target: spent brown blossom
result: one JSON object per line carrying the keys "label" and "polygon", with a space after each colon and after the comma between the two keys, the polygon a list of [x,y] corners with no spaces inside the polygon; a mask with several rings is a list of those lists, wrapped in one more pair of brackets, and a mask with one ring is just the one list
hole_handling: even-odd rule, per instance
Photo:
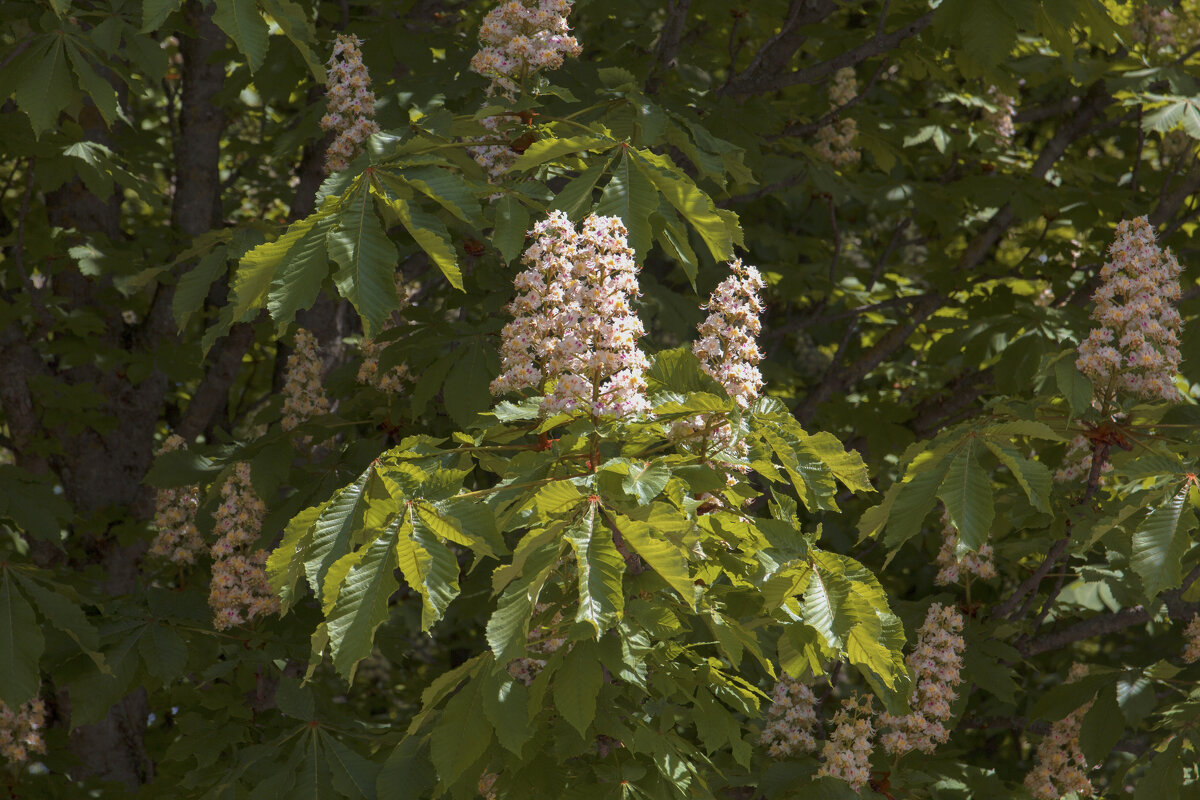
{"label": "spent brown blossom", "polygon": [[[858,132],[856,120],[844,116],[840,117],[818,129],[815,149],[819,158],[838,168],[842,168],[859,162],[861,155],[859,151],[853,144]],[[831,110],[840,109],[848,105],[857,96],[857,83],[854,69],[846,66],[836,72],[830,86],[829,95]]]}
{"label": "spent brown blossom", "polygon": [[267,552],[256,547],[266,511],[265,506],[252,487],[249,464],[237,463],[221,488],[221,504],[215,513],[215,532],[218,537],[210,552],[214,560],[209,602],[214,614],[214,627],[223,630],[240,625],[261,615],[278,613],[281,605],[270,589],[265,570]]}
{"label": "spent brown blossom", "polygon": [[15,711],[0,701],[0,757],[12,764],[24,764],[32,754],[45,754],[46,748],[42,733],[45,723],[46,708],[41,698],[35,698],[22,704]]}
{"label": "spent brown blossom", "polygon": [[[154,521],[156,534],[149,550],[149,555],[181,565],[194,564],[196,557],[205,550],[204,541],[195,524],[196,513],[200,503],[199,487],[194,485],[162,489],[157,491]],[[160,454],[184,448],[185,443],[181,436],[173,434],[164,441]]]}
{"label": "spent brown blossom", "polygon": [[283,389],[282,426],[285,431],[291,430],[312,417],[328,413],[330,408],[321,379],[321,363],[316,337],[303,328],[298,328],[294,337],[294,349],[287,359]]}
{"label": "spent brown blossom", "polygon": [[938,745],[946,743],[950,734],[945,725],[952,716],[951,706],[957,696],[956,687],[961,683],[962,655],[965,645],[962,637],[963,621],[961,614],[953,607],[935,603],[930,606],[923,624],[918,633],[916,646],[906,661],[914,681],[914,690],[910,701],[911,713],[902,716],[880,714],[880,726],[890,729],[880,737],[886,753],[897,756],[915,750],[931,754]]}
{"label": "spent brown blossom", "polygon": [[[1062,719],[1055,721],[1036,749],[1034,768],[1025,777],[1024,784],[1036,800],[1056,800],[1073,791],[1078,797],[1091,797],[1095,790],[1087,774],[1088,766],[1079,742],[1084,717],[1094,701],[1089,701]],[[1086,673],[1086,669],[1077,664],[1072,666],[1067,682],[1076,680]]]}

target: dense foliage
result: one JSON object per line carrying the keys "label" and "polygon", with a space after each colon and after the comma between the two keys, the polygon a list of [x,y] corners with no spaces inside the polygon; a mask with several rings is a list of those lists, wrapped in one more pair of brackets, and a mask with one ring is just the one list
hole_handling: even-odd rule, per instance
{"label": "dense foliage", "polygon": [[0,788],[11,797],[1059,798],[1132,792],[1134,799],[1200,797],[1200,549],[1200,318],[1200,3],[1138,0],[710,0],[312,3],[293,0],[0,0]]}

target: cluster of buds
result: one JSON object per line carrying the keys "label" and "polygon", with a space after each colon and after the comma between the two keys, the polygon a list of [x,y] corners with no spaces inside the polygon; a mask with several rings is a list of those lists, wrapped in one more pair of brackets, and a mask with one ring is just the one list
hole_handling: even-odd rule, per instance
{"label": "cluster of buds", "polygon": [[298,328],[294,337],[294,350],[287,358],[283,390],[282,426],[285,431],[291,430],[312,417],[328,413],[330,405],[321,382],[321,361],[315,336],[303,328]]}
{"label": "cluster of buds", "polygon": [[[150,555],[182,565],[194,563],[197,555],[204,551],[204,542],[195,524],[196,513],[200,503],[199,488],[194,485],[161,490],[157,491],[154,524],[157,532],[149,550]],[[160,454],[180,449],[185,446],[184,440],[178,434],[171,434],[163,444]]]}
{"label": "cluster of buds", "polygon": [[[1094,701],[1089,701],[1066,717],[1053,723],[1050,730],[1037,747],[1034,769],[1025,776],[1024,784],[1036,800],[1056,800],[1073,791],[1078,797],[1091,797],[1094,793],[1094,787],[1086,775],[1087,764],[1079,743],[1083,719]],[[1074,681],[1086,674],[1086,667],[1078,664],[1072,666],[1067,681]]]}
{"label": "cluster of buds", "polygon": [[1181,295],[1179,280],[1181,269],[1173,254],[1160,249],[1155,242],[1155,234],[1146,217],[1118,223],[1115,242],[1109,248],[1110,261],[1100,270],[1102,284],[1093,296],[1096,305],[1090,317],[1099,324],[1080,346],[1076,366],[1108,400],[1110,391],[1119,390],[1140,398],[1177,401],[1179,397],[1173,379],[1180,363],[1179,338],[1182,320],[1175,306]]}
{"label": "cluster of buds", "polygon": [[26,762],[31,754],[39,754],[47,752],[41,731],[45,724],[45,705],[39,697],[22,704],[15,712],[0,700],[0,757],[13,764],[20,764]]}
{"label": "cluster of buds", "polygon": [[867,785],[870,779],[870,757],[873,750],[873,739],[875,731],[872,721],[873,698],[870,694],[860,697],[855,694],[843,700],[833,718],[836,727],[822,749],[823,762],[816,773],[817,777],[830,776],[846,781],[854,791],[861,792]]}
{"label": "cluster of buds", "polygon": [[[533,626],[527,636],[526,651],[532,655],[514,659],[508,663],[507,670],[514,679],[521,681],[524,685],[529,686],[546,665],[547,661],[539,656],[548,656],[556,651],[566,643],[566,639],[558,629],[562,619],[561,615],[556,613],[545,625]],[[534,609],[534,617],[541,615],[550,607],[546,604],[537,604]]]}
{"label": "cluster of buds", "polygon": [[[358,383],[372,386],[385,393],[400,394],[410,378],[409,370],[406,364],[398,364],[385,371],[380,371],[379,358],[387,344],[379,342],[374,338],[365,338],[360,346],[363,359],[357,374]],[[381,333],[395,329],[404,323],[399,317],[401,312],[408,306],[416,290],[403,282],[401,274],[397,272],[395,282],[400,309],[383,322]]]}
{"label": "cluster of buds", "polygon": [[772,703],[767,714],[767,721],[759,740],[772,758],[787,758],[798,752],[810,752],[816,749],[816,743],[811,731],[817,723],[815,696],[808,686],[785,675],[776,684],[772,693]]}
{"label": "cluster of buds", "polygon": [[[1081,434],[1075,436],[1068,445],[1063,457],[1063,466],[1056,470],[1053,477],[1056,483],[1072,483],[1081,478],[1086,479],[1090,476],[1093,460],[1093,449],[1091,441]],[[1103,474],[1109,472],[1113,469],[1111,462],[1105,460],[1101,467],[1101,474],[1098,485],[1103,485]]]}
{"label": "cluster of buds", "polygon": [[913,750],[929,753],[948,740],[949,732],[944,724],[951,718],[951,705],[956,697],[956,688],[961,682],[962,656],[964,641],[962,637],[963,621],[961,614],[952,607],[934,603],[929,609],[924,622],[918,633],[916,646],[906,661],[914,679],[915,687],[911,702],[912,713],[902,716],[880,715],[880,724],[891,729],[880,738],[886,752],[898,756]]}
{"label": "cluster of buds", "polygon": [[1200,614],[1195,614],[1189,622],[1184,631],[1186,642],[1183,659],[1187,664],[1195,663],[1200,660]]}
{"label": "cluster of buds", "polygon": [[522,257],[527,268],[513,280],[519,294],[508,307],[514,318],[502,331],[501,357],[503,373],[490,384],[493,395],[530,387],[547,390],[541,411],[545,414],[580,411],[596,416],[623,416],[647,410],[645,371],[649,363],[635,342],[644,334],[643,324],[633,311],[631,302],[639,293],[637,275],[639,268],[627,243],[627,231],[619,218],[589,215],[578,233],[566,214],[558,210],[532,229],[535,240]]}
{"label": "cluster of buds", "polygon": [[1002,92],[995,86],[990,86],[987,92],[988,98],[994,108],[984,110],[983,117],[983,122],[991,131],[998,143],[1007,144],[1011,142],[1015,132],[1013,121],[1015,110],[1015,103],[1014,98]]}
{"label": "cluster of buds", "polygon": [[[843,117],[820,128],[817,132],[817,142],[815,149],[818,157],[838,168],[845,167],[857,163],[860,159],[860,153],[852,144],[857,135],[857,124],[854,119]],[[829,92],[831,109],[840,109],[848,105],[857,95],[857,84],[854,69],[846,66],[835,73]]]}
{"label": "cluster of buds", "polygon": [[507,0],[486,14],[479,31],[480,49],[469,62],[471,70],[492,80],[487,94],[500,93],[512,99],[519,90],[528,88],[528,81],[543,69],[559,69],[566,56],[577,57],[582,50],[575,38],[570,35],[566,17],[571,11],[571,0]]}
{"label": "cluster of buds", "polygon": [[935,583],[943,586],[957,583],[964,573],[983,579],[995,578],[997,574],[992,560],[993,552],[990,544],[982,544],[977,552],[966,552],[960,557],[957,552],[959,540],[958,533],[949,518],[948,512],[943,511],[942,519],[943,527],[943,542],[936,560],[939,570],[935,578]]}
{"label": "cluster of buds", "polygon": [[500,774],[493,772],[485,772],[480,777],[477,783],[477,788],[480,796],[486,800],[495,800],[498,796],[495,786]]}
{"label": "cluster of buds", "polygon": [[265,506],[252,488],[249,464],[242,462],[237,464],[220,489],[222,501],[215,514],[215,531],[219,538],[211,549],[214,562],[209,602],[214,612],[214,627],[223,630],[242,624],[258,616],[279,612],[280,606],[269,585],[265,570],[267,551],[255,548],[265,515]]}
{"label": "cluster of buds", "polygon": [[376,98],[370,88],[371,80],[363,61],[360,49],[361,41],[354,35],[338,34],[330,60],[327,82],[327,112],[320,121],[321,128],[336,134],[326,153],[326,172],[334,172],[345,169],[360,152],[363,142],[380,129],[373,118]]}

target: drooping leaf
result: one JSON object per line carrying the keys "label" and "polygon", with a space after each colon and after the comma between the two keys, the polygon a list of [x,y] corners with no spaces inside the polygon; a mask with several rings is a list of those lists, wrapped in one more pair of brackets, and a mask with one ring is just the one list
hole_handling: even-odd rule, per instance
{"label": "drooping leaf", "polygon": [[471,681],[448,702],[432,733],[430,740],[431,758],[441,780],[447,784],[453,784],[486,750],[492,739],[492,729],[485,716],[479,713],[479,682]]}
{"label": "drooping leaf", "polygon": [[650,567],[690,605],[695,605],[695,586],[690,574],[684,549],[669,540],[649,523],[617,515],[615,519],[616,528],[624,539]]}
{"label": "drooping leaf", "polygon": [[216,0],[216,8],[213,14],[213,21],[227,34],[247,60],[251,73],[255,73],[265,60],[268,47],[269,30],[266,22],[259,11],[257,0]]}
{"label": "drooping leaf", "polygon": [[393,196],[390,200],[391,207],[396,211],[403,226],[441,271],[451,285],[460,291],[464,289],[456,251],[450,240],[450,235],[440,219],[403,198]]}
{"label": "drooping leaf", "polygon": [[961,543],[971,551],[976,551],[986,542],[994,517],[994,502],[990,478],[976,455],[981,445],[976,437],[968,437],[951,461],[944,481],[938,493],[945,505],[952,523],[957,530]]}
{"label": "drooping leaf", "polygon": [[[396,550],[399,531],[397,526],[391,526],[371,544],[345,556],[338,563],[350,561],[336,593],[336,599],[326,613],[326,620],[334,666],[347,680],[352,682],[355,669],[359,661],[372,653],[375,630],[388,618],[388,599],[399,586],[393,574],[398,565]],[[332,584],[335,569],[330,568],[328,583]]]}
{"label": "drooping leaf", "polygon": [[349,551],[351,538],[355,531],[360,528],[367,503],[366,490],[372,471],[369,467],[354,483],[339,490],[318,515],[312,526],[303,555],[304,572],[315,595],[321,598],[325,575],[333,564]]}
{"label": "drooping leaf", "polygon": [[626,563],[615,547],[610,533],[598,524],[595,504],[589,503],[581,518],[567,529],[566,536],[574,551],[577,568],[579,603],[575,621],[587,622],[594,627],[597,638],[620,619],[624,609],[622,581]]}
{"label": "drooping leaf", "polygon": [[595,212],[601,215],[620,217],[628,231],[628,240],[639,261],[644,258],[650,247],[652,236],[650,217],[657,207],[657,198],[653,185],[643,169],[626,149],[613,169],[611,178],[602,193]]}
{"label": "drooping leaf", "polygon": [[45,645],[43,634],[37,624],[33,609],[17,587],[8,570],[0,569],[0,700],[11,709],[18,709],[22,703],[31,699],[38,693],[41,684],[39,664]]}
{"label": "drooping leaf", "polygon": [[381,329],[387,316],[398,307],[395,285],[395,268],[398,257],[394,244],[388,238],[375,209],[372,195],[365,187],[361,187],[345,200],[338,228],[331,232],[327,240],[328,254],[340,267],[333,277],[340,293],[353,304],[363,321],[365,335],[372,336]]}
{"label": "drooping leaf", "polygon": [[16,88],[16,100],[18,105],[29,117],[35,136],[56,126],[59,113],[70,103],[73,93],[73,85],[63,36],[47,33],[34,44],[19,61],[9,65],[10,69],[23,69],[22,77]]}
{"label": "drooping leaf", "polygon": [[282,330],[294,317],[297,311],[311,307],[319,295],[322,283],[329,274],[327,251],[327,239],[338,219],[334,214],[319,213],[316,223],[296,241],[273,275],[267,294],[267,308],[278,329]]}
{"label": "drooping leaf", "polygon": [[597,700],[603,681],[603,673],[595,643],[589,640],[575,643],[552,679],[555,708],[584,738],[595,716]]}
{"label": "drooping leaf", "polygon": [[493,244],[499,251],[506,262],[510,264],[517,260],[523,250],[530,219],[528,211],[514,194],[506,194],[495,201],[495,221],[492,237]]}
{"label": "drooping leaf", "polygon": [[1192,543],[1188,533],[1196,526],[1196,517],[1191,508],[1186,505],[1187,494],[1186,487],[1165,502],[1152,510],[1133,534],[1131,564],[1134,570],[1141,578],[1146,597],[1152,598],[1162,591],[1180,585],[1182,559]]}

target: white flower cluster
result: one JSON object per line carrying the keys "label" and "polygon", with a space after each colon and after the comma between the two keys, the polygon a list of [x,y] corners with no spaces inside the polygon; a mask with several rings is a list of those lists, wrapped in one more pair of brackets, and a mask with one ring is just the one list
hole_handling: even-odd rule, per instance
{"label": "white flower cluster", "polygon": [[[815,147],[818,157],[836,167],[841,168],[857,163],[860,159],[860,153],[852,144],[857,135],[857,121],[843,116],[833,122],[822,127],[817,132],[817,143]],[[853,100],[857,93],[857,83],[854,69],[846,66],[835,73],[829,92],[831,109],[841,108]]]}
{"label": "white flower cluster", "polygon": [[259,536],[266,511],[265,506],[252,487],[249,464],[242,462],[237,464],[221,488],[222,502],[215,514],[215,531],[219,538],[210,550],[214,560],[209,602],[214,612],[214,628],[223,630],[239,625],[258,616],[278,612],[281,606],[269,587],[265,571],[267,552],[261,549],[253,550]]}
{"label": "white flower cluster", "polygon": [[[157,491],[154,524],[157,532],[149,550],[150,555],[179,564],[194,564],[197,555],[204,551],[205,544],[194,522],[200,502],[198,485],[181,486]],[[185,443],[180,435],[172,434],[163,444],[159,454],[184,448]]]}
{"label": "white flower cluster", "polygon": [[856,694],[842,700],[840,707],[834,716],[835,730],[822,749],[823,762],[816,773],[817,777],[830,776],[846,781],[854,791],[861,792],[867,785],[870,779],[870,757],[873,750],[873,739],[875,731],[872,721],[873,698],[870,694],[860,697]]}
{"label": "white flower cluster", "polygon": [[784,674],[775,685],[772,695],[772,703],[767,714],[767,721],[759,739],[767,749],[769,755],[774,758],[786,758],[798,752],[810,752],[816,749],[816,743],[811,731],[817,722],[815,696],[808,686]]}
{"label": "white flower cluster", "polygon": [[[1034,769],[1025,776],[1024,784],[1036,800],[1056,800],[1073,791],[1078,797],[1091,797],[1094,793],[1094,787],[1086,775],[1087,764],[1079,743],[1082,722],[1093,701],[1089,701],[1066,717],[1053,723],[1049,732],[1039,744],[1036,752]],[[1072,666],[1068,676],[1068,681],[1076,680],[1086,674],[1086,668],[1077,664]]]}
{"label": "white flower cluster", "polygon": [[499,92],[511,98],[531,78],[544,69],[558,69],[566,56],[577,57],[582,50],[575,38],[570,35],[566,17],[571,12],[571,0],[507,0],[486,14],[479,31],[480,49],[469,63],[472,71],[491,79],[488,95]]}
{"label": "white flower cluster", "polygon": [[639,267],[627,242],[627,231],[619,218],[589,215],[578,233],[566,214],[556,211],[530,231],[536,240],[524,253],[523,262],[528,268],[513,280],[519,294],[508,307],[514,318],[502,331],[502,373],[490,384],[493,395],[529,387],[548,390],[541,409],[544,414],[579,411],[598,416],[623,416],[647,410],[645,371],[649,363],[636,343],[645,332],[630,303],[639,293],[637,278]]}
{"label": "white flower cluster", "polygon": [[321,129],[335,132],[335,138],[326,152],[326,172],[334,172],[345,169],[360,152],[363,142],[380,129],[373,118],[376,98],[370,88],[371,81],[359,48],[362,42],[354,35],[338,34],[330,59],[327,83],[327,112],[320,121]]}
{"label": "white flower cluster", "polygon": [[1076,367],[1092,381],[1098,393],[1121,390],[1140,398],[1176,401],[1180,398],[1173,379],[1180,363],[1179,338],[1182,320],[1174,305],[1181,297],[1179,279],[1181,268],[1173,254],[1161,250],[1155,242],[1155,234],[1145,216],[1118,223],[1115,242],[1109,248],[1110,261],[1101,269],[1102,284],[1093,296],[1096,305],[1090,317],[1099,324],[1080,346]]}
{"label": "white flower cluster", "polygon": [[489,136],[480,137],[475,141],[488,142],[467,148],[474,159],[487,173],[489,181],[494,183],[510,170],[520,154],[505,142],[498,142],[499,139],[507,139],[508,131],[511,127],[511,120],[501,115],[492,115],[484,118],[480,121],[483,127],[490,132]]}
{"label": "white flower cluster", "polygon": [[994,578],[997,574],[992,561],[993,551],[990,544],[983,544],[977,552],[966,552],[961,559],[957,556],[958,532],[950,521],[948,512],[943,511],[942,519],[943,527],[943,543],[936,559],[939,570],[935,578],[935,583],[942,586],[957,583],[964,573],[984,579]]}
{"label": "white flower cluster", "polygon": [[1200,614],[1194,614],[1184,631],[1186,642],[1183,659],[1187,664],[1195,663],[1200,660]]}
{"label": "white flower cluster", "polygon": [[286,361],[285,380],[283,388],[282,426],[285,431],[291,430],[312,417],[328,413],[330,408],[321,380],[321,361],[315,336],[303,328],[298,328],[294,337],[294,349]]}
{"label": "white flower cluster", "polygon": [[911,702],[912,713],[902,716],[880,714],[880,725],[891,729],[882,735],[881,742],[886,752],[893,755],[901,755],[912,750],[931,753],[950,736],[945,724],[951,717],[951,705],[957,696],[956,687],[961,683],[962,655],[965,644],[962,637],[963,621],[961,614],[952,607],[934,603],[928,610],[924,623],[918,633],[916,647],[906,660],[916,682]]}
{"label": "white flower cluster", "polygon": [[[1063,466],[1056,470],[1053,477],[1054,481],[1058,483],[1071,483],[1081,478],[1086,479],[1090,476],[1093,460],[1093,451],[1091,441],[1081,434],[1075,436],[1068,445],[1063,458]],[[1099,485],[1103,485],[1103,474],[1109,472],[1113,469],[1112,463],[1106,460],[1102,466]]]}
{"label": "white flower cluster", "polygon": [[45,724],[45,705],[39,697],[24,703],[15,712],[0,700],[0,757],[13,764],[20,764],[26,762],[31,754],[39,754],[47,752],[41,731]]}
{"label": "white flower cluster", "polygon": [[693,345],[693,351],[699,357],[703,370],[721,384],[740,409],[745,409],[761,394],[763,379],[757,365],[763,357],[755,339],[761,330],[760,316],[764,308],[758,293],[765,285],[758,270],[736,259],[729,264],[732,274],[714,290],[706,307],[710,315],[697,327],[702,338]]}
{"label": "white flower cluster", "polygon": [[986,93],[995,110],[985,109],[983,116],[983,122],[992,132],[998,143],[1005,144],[1010,143],[1014,135],[1015,131],[1013,120],[1015,112],[1015,103],[1014,98],[1002,92],[995,86],[991,86]]}

